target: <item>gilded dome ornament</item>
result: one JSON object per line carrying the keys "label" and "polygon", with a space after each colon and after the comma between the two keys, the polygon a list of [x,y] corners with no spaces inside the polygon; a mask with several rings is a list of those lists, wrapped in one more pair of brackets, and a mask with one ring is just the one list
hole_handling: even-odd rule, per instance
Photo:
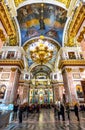
{"label": "gilded dome ornament", "polygon": [[0,29],[0,38],[3,42],[4,41],[6,40],[5,35],[2,29]]}
{"label": "gilded dome ornament", "polygon": [[26,0],[14,0],[16,6],[17,6],[21,3],[25,1]]}

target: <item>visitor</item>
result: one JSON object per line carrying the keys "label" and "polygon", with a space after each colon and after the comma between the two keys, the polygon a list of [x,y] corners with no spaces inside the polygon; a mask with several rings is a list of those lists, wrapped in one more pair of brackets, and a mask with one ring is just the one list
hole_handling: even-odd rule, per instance
{"label": "visitor", "polygon": [[60,109],[60,105],[58,103],[57,107],[58,115],[58,120],[60,120],[60,116],[61,114]]}
{"label": "visitor", "polygon": [[69,121],[70,119],[70,110],[69,103],[67,103],[66,106],[66,111]]}
{"label": "visitor", "polygon": [[60,104],[60,113],[62,116],[62,120],[65,121],[65,112],[64,105],[62,104]]}
{"label": "visitor", "polygon": [[19,123],[22,123],[22,118],[23,108],[20,104],[19,109]]}
{"label": "visitor", "polygon": [[78,121],[80,120],[79,117],[79,113],[78,106],[77,102],[74,106],[74,111]]}
{"label": "visitor", "polygon": [[16,121],[17,118],[18,106],[16,102],[14,103],[13,112],[13,119]]}

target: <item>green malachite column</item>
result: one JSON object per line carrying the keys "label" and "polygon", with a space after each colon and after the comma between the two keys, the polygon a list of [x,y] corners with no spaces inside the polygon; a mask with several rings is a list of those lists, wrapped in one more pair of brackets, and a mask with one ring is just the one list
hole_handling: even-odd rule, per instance
{"label": "green malachite column", "polygon": [[50,103],[50,93],[48,88],[48,103]]}

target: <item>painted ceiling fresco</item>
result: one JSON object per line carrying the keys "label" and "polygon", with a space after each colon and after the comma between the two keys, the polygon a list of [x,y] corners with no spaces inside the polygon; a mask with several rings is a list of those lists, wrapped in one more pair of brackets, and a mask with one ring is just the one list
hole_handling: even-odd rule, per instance
{"label": "painted ceiling fresco", "polygon": [[39,66],[35,66],[32,70],[33,71],[31,71],[33,75],[36,75],[38,73],[44,72],[48,74],[50,74],[52,72],[50,68],[44,65],[37,65]]}
{"label": "painted ceiling fresco", "polygon": [[38,4],[40,3],[36,4],[26,5],[18,9],[18,14],[17,18],[19,23],[21,34],[21,39],[22,45],[28,40],[29,40],[34,37],[40,36],[41,35],[45,35],[43,36],[49,37],[53,39],[54,39],[59,42],[62,47],[62,41],[63,31],[66,21],[67,17],[66,19],[67,12],[66,10],[60,7],[54,5],[48,4]]}

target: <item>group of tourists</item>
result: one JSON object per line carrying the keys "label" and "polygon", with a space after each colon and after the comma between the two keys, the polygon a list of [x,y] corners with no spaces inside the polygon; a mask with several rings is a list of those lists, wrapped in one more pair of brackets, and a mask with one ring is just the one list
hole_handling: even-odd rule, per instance
{"label": "group of tourists", "polygon": [[19,123],[22,123],[22,119],[24,118],[27,119],[28,118],[28,114],[31,113],[35,112],[38,113],[40,112],[40,105],[38,104],[34,104],[28,105],[28,103],[24,103],[20,105],[18,105],[15,101],[13,111],[13,120],[17,121],[15,120],[19,119]]}
{"label": "group of tourists", "polygon": [[[59,120],[61,120],[61,117],[64,122],[66,117],[66,114],[69,121],[70,119],[70,114],[71,110],[68,102],[66,105],[65,105],[61,103],[60,104],[48,105],[50,104],[45,105],[47,104],[43,105],[37,104],[30,104],[30,105],[27,103],[21,104],[23,105],[19,105],[16,103],[14,103],[13,114],[13,120],[17,121],[15,120],[18,119],[20,124],[21,122],[22,124],[22,120],[23,118],[27,119],[30,112],[31,113],[40,113],[40,107],[42,109],[43,108],[47,109],[54,108],[54,113],[55,117]],[[79,117],[79,111],[78,104],[75,104],[73,109],[75,114],[75,117],[76,115],[78,122],[80,120]]]}
{"label": "group of tourists", "polygon": [[[65,121],[65,114],[66,116],[65,111],[67,114],[68,120],[70,120],[70,112],[71,110],[68,102],[66,105],[64,105],[61,103],[59,104],[55,104],[54,109],[54,114],[56,117],[56,119],[57,117],[59,121],[61,116],[62,118],[62,120]],[[76,115],[78,122],[80,120],[79,117],[79,110],[77,102],[74,106],[73,110],[75,114],[75,117]]]}

